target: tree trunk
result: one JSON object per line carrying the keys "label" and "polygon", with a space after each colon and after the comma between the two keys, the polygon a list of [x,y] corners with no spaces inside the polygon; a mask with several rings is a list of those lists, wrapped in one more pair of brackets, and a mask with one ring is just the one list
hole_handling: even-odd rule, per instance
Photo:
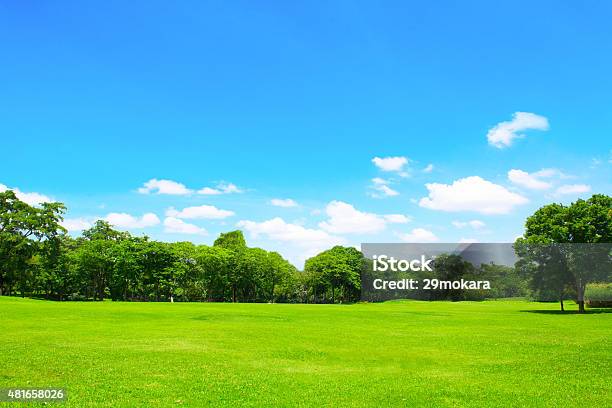
{"label": "tree trunk", "polygon": [[577,301],[579,308],[579,313],[585,313],[584,302],[584,297],[585,287],[586,285],[579,281],[577,287]]}
{"label": "tree trunk", "polygon": [[560,307],[561,311],[564,311],[564,307],[563,298],[561,298],[560,301]]}

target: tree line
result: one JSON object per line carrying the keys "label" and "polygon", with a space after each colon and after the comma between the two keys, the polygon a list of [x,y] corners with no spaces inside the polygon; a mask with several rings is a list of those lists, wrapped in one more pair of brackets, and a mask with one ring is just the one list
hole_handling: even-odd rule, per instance
{"label": "tree line", "polygon": [[350,302],[358,300],[362,253],[353,248],[335,247],[308,260],[304,271],[299,271],[278,253],[247,247],[242,231],[223,232],[210,247],[187,242],[166,243],[135,236],[115,229],[107,222],[99,220],[77,238],[70,237],[61,225],[66,207],[60,203],[43,203],[38,207],[29,205],[19,200],[11,190],[0,193],[0,295],[37,297],[59,300],[197,301],[258,302]]}
{"label": "tree line", "polygon": [[[247,246],[241,230],[222,233],[210,247],[187,242],[165,243],[117,230],[101,219],[75,239],[61,225],[66,208],[62,203],[43,203],[38,206],[31,206],[19,200],[11,190],[0,192],[0,295],[37,297],[59,300],[201,301],[248,302],[335,303],[358,301],[360,297],[362,271],[367,280],[368,262],[359,250],[352,247],[335,246],[307,260],[303,271],[298,270],[278,253]],[[610,282],[611,272],[611,247],[587,247],[579,252],[562,245],[582,243],[612,243],[612,198],[604,195],[595,195],[588,200],[579,200],[568,206],[553,204],[541,208],[527,219],[525,234],[515,242],[515,250],[520,259],[514,267],[495,265],[475,266],[452,254],[438,257],[435,271],[428,277],[449,280],[464,278],[489,279],[496,284],[488,291],[416,291],[409,296],[425,300],[476,300],[493,297],[530,296],[539,300],[559,300],[563,309],[563,299],[571,297],[578,302],[580,310],[584,311],[584,295],[587,284],[595,282]]]}

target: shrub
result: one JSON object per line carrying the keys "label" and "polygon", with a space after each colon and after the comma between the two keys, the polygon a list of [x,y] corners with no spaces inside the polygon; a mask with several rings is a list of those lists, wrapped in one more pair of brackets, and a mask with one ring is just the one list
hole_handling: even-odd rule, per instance
{"label": "shrub", "polygon": [[612,283],[595,283],[587,285],[585,293],[585,299],[589,307],[612,307]]}

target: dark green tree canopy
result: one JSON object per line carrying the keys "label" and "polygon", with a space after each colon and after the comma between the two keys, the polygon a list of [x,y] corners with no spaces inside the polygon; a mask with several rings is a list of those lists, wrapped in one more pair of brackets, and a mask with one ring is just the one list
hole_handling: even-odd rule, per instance
{"label": "dark green tree canopy", "polygon": [[524,239],[534,242],[575,243],[612,243],[612,197],[600,194],[593,196],[587,200],[581,199],[567,206],[560,204],[552,204],[542,207],[526,220]]}
{"label": "dark green tree canopy", "polygon": [[587,200],[581,199],[567,206],[560,204],[550,204],[539,209],[526,220],[524,237],[518,239],[515,244],[515,250],[520,259],[516,266],[523,274],[531,278],[532,288],[539,290],[551,290],[557,292],[563,309],[563,296],[568,286],[572,289],[576,296],[580,311],[584,312],[584,294],[587,283],[610,279],[612,255],[608,244],[612,243],[612,197],[598,193]]}
{"label": "dark green tree canopy", "polygon": [[236,230],[225,233],[221,233],[219,237],[214,241],[214,246],[217,246],[232,250],[241,250],[246,248],[246,241],[243,234],[241,230]]}

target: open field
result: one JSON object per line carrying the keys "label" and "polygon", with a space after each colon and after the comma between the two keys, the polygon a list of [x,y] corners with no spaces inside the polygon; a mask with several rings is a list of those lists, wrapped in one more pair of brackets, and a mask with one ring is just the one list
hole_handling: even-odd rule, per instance
{"label": "open field", "polygon": [[374,406],[402,405],[425,406],[612,406],[612,314],[604,312],[584,315],[555,313],[558,305],[512,301],[463,302],[459,303],[406,301],[381,304],[327,305],[177,303],[61,303],[13,298],[0,298],[0,387],[65,387],[70,397],[66,406],[143,407],[154,406],[269,406],[273,405]]}

